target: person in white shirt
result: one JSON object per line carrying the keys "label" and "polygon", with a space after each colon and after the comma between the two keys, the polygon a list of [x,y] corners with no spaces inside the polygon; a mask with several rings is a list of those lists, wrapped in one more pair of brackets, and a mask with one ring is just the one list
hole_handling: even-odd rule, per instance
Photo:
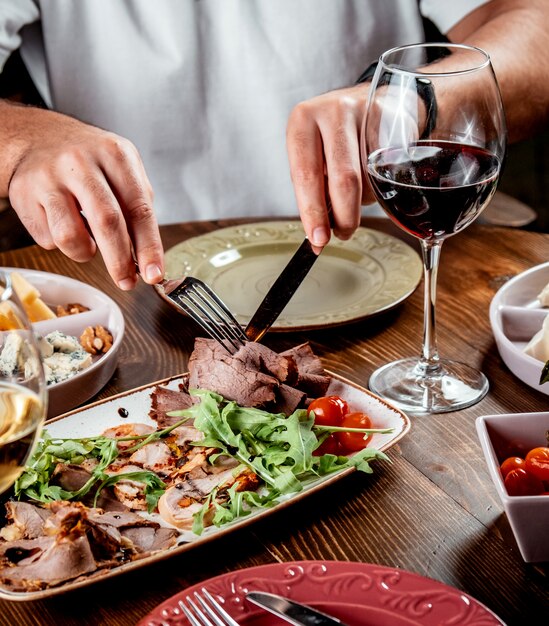
{"label": "person in white shirt", "polygon": [[123,289],[132,289],[137,280],[132,254],[136,255],[144,280],[154,284],[163,276],[163,253],[157,224],[200,219],[299,214],[312,243],[322,248],[330,238],[325,199],[325,172],[333,207],[334,235],[347,239],[358,226],[362,203],[373,200],[361,174],[358,135],[369,85],[352,86],[361,72],[387,48],[423,40],[422,15],[433,21],[450,40],[478,45],[490,52],[504,98],[512,138],[522,138],[547,119],[549,94],[547,49],[549,26],[545,0],[230,0],[0,0],[0,67],[17,48],[48,110],[0,101],[0,196],[8,199],[34,240],[46,249],[58,248],[75,261],[88,261],[99,248],[113,280]]}

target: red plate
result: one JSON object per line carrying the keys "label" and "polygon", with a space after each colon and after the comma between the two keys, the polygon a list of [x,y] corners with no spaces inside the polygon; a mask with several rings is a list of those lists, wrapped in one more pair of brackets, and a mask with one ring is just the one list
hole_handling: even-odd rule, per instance
{"label": "red plate", "polygon": [[266,626],[283,623],[279,619],[244,600],[245,593],[254,590],[275,593],[310,605],[338,618],[350,626],[506,626],[497,616],[473,598],[455,588],[408,571],[372,564],[331,561],[302,561],[298,562],[272,564],[244,569],[215,577],[180,592],[164,602],[139,622],[138,626],[184,626],[188,624],[178,603],[194,591],[205,587],[222,602],[229,613],[242,625]]}

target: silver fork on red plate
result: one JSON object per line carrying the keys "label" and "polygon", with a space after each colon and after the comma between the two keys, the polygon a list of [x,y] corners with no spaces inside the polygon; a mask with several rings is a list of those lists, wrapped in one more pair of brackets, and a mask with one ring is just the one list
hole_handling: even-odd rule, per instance
{"label": "silver fork on red plate", "polygon": [[187,596],[178,603],[180,608],[193,626],[239,626],[238,622],[233,619],[216,599],[204,588],[199,591],[195,591],[191,596]]}

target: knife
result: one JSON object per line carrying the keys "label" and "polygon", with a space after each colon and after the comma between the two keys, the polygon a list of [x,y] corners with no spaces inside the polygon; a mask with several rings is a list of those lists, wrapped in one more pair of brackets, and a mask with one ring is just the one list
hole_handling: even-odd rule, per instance
{"label": "knife", "polygon": [[269,290],[248,324],[245,331],[249,341],[259,341],[264,335],[281,313],[320,254],[314,253],[313,246],[306,237]]}
{"label": "knife", "polygon": [[270,593],[255,591],[257,592],[248,592],[245,597],[249,601],[296,626],[346,626],[343,622],[336,618],[321,612],[306,605],[298,603],[292,600]]}
{"label": "knife", "polygon": [[[245,330],[249,341],[259,341],[264,335],[281,313],[315,262],[319,255],[314,252],[309,241],[306,237],[279,277],[272,286],[259,306]],[[377,68],[378,62],[376,61],[369,66],[354,83],[358,85],[365,82],[372,78]],[[331,199],[327,193],[326,204],[331,226],[333,226]],[[431,113],[430,105],[428,108],[430,117]]]}

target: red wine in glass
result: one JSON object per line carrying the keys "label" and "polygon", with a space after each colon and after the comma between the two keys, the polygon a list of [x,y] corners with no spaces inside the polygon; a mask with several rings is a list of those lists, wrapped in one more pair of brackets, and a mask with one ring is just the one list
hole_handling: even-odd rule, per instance
{"label": "red wine in glass", "polygon": [[479,48],[454,43],[425,43],[397,47],[382,53],[369,89],[368,101],[361,131],[361,161],[376,198],[390,218],[401,228],[419,240],[424,268],[424,315],[422,348],[419,357],[405,357],[378,367],[371,375],[368,382],[370,390],[407,412],[418,414],[445,413],[466,408],[481,400],[489,390],[488,377],[470,362],[476,356],[474,347],[464,361],[439,357],[436,328],[436,285],[442,245],[446,239],[469,226],[488,204],[496,188],[505,153],[506,139],[505,117],[500,91],[488,54]]}
{"label": "red wine in glass", "polygon": [[402,228],[420,239],[443,239],[458,232],[470,224],[484,207],[496,188],[501,164],[497,157],[485,149],[455,142],[429,140],[416,142],[403,147],[382,148],[372,153],[368,160],[368,173],[378,200],[390,217]]}

